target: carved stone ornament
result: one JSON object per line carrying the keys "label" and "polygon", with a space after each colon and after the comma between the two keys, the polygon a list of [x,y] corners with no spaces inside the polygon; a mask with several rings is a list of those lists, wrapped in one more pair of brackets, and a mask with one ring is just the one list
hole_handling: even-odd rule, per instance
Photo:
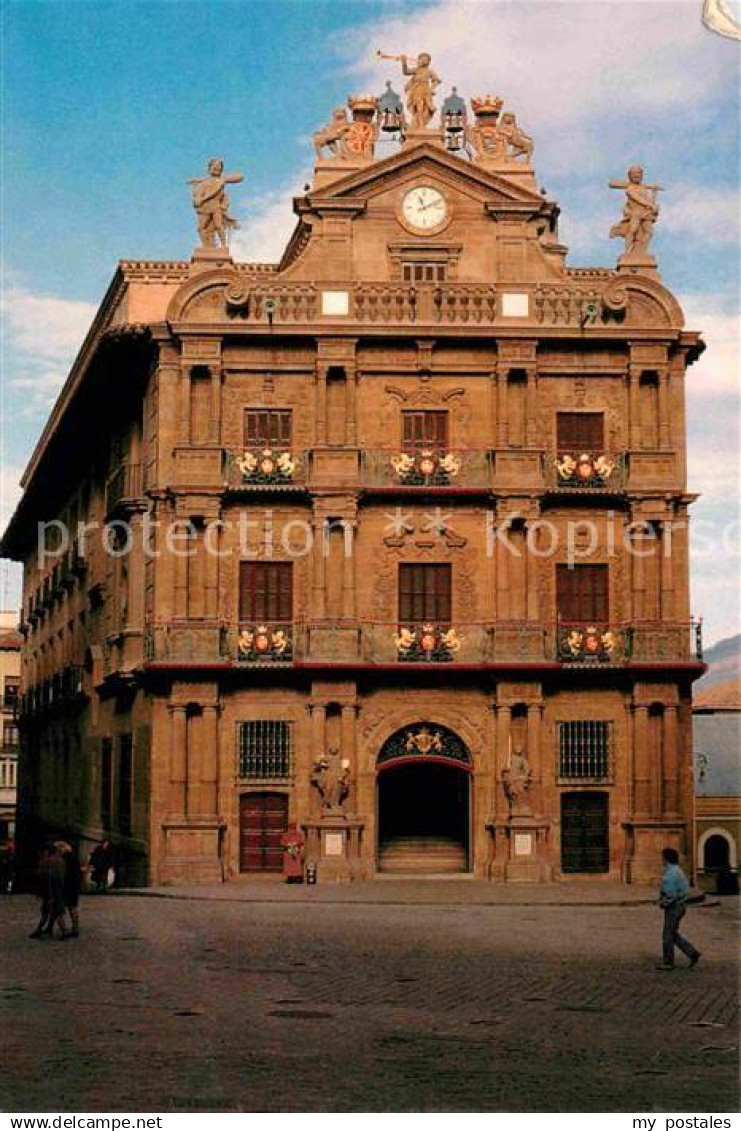
{"label": "carved stone ornament", "polygon": [[533,784],[533,772],[525,752],[521,749],[515,749],[512,753],[509,766],[505,767],[502,772],[503,788],[509,802],[511,816],[522,816],[531,815],[532,811],[527,799],[527,795]]}
{"label": "carved stone ornament", "polygon": [[345,804],[350,790],[350,764],[348,760],[341,758],[338,750],[330,749],[326,755],[315,762],[311,777],[311,783],[316,789],[320,797],[323,815],[345,815]]}

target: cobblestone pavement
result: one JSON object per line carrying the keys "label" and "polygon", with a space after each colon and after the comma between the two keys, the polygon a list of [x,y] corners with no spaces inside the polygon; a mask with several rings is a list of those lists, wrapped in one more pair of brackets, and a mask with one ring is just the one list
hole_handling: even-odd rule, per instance
{"label": "cobblestone pavement", "polygon": [[81,905],[82,938],[63,943],[27,940],[37,910],[31,897],[17,895],[0,903],[0,1028],[3,1038],[0,1108],[6,1111],[599,1111],[732,1112],[738,1109],[737,958],[737,900],[690,909],[686,932],[704,952],[698,968],[659,973],[660,913],[651,906],[479,906],[449,902],[431,906],[196,901],[129,897],[86,897]]}

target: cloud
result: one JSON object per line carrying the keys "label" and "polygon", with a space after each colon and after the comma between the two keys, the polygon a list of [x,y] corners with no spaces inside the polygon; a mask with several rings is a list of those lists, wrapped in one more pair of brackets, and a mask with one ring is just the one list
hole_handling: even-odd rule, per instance
{"label": "cloud", "polygon": [[89,303],[34,293],[20,287],[10,287],[4,291],[4,352],[7,377],[6,392],[11,415],[29,417],[41,414],[48,410],[62,385],[94,317],[96,306]]}
{"label": "cloud", "polygon": [[301,193],[303,186],[311,180],[311,172],[296,175],[290,183],[277,187],[265,200],[259,199],[252,203],[246,217],[240,213],[240,201],[235,201],[235,211],[241,225],[232,236],[230,244],[232,253],[236,260],[247,260],[251,262],[278,262],[297,223],[297,218],[293,211],[293,198]]}
{"label": "cloud", "polygon": [[706,344],[706,349],[697,362],[688,370],[687,379],[688,406],[705,412],[712,411],[712,406],[705,403],[709,400],[717,405],[719,398],[728,398],[724,410],[724,417],[734,405],[736,418],[741,408],[739,353],[740,340],[738,312],[724,313],[721,308],[725,296],[698,293],[678,297],[685,314],[685,324],[688,329],[699,330]]}
{"label": "cloud", "polygon": [[661,201],[661,222],[668,235],[690,237],[694,243],[708,245],[739,244],[739,199],[738,188],[708,185],[674,184],[665,195],[666,199]]}

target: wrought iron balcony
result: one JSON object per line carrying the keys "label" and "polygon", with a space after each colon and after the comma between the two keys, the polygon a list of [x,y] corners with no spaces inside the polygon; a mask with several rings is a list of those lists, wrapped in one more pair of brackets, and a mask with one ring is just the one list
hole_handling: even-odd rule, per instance
{"label": "wrought iron balcony", "polygon": [[544,479],[547,490],[553,493],[572,494],[576,492],[590,495],[596,492],[622,494],[626,491],[627,473],[626,456],[622,453],[588,452],[574,450],[568,452],[546,453],[544,457]]}
{"label": "wrought iron balcony", "polygon": [[492,465],[491,454],[489,450],[444,451],[431,448],[408,452],[393,449],[361,451],[361,482],[364,488],[401,489],[439,489],[454,488],[468,490],[489,490],[492,482]]}
{"label": "wrought iron balcony", "polygon": [[108,514],[131,505],[141,498],[142,492],[142,464],[126,461],[121,463],[108,479],[106,485],[106,513]]}
{"label": "wrought iron balcony", "polygon": [[296,453],[280,448],[265,447],[225,453],[224,476],[227,485],[231,490],[280,489],[304,489],[307,481],[307,453],[303,452]]}

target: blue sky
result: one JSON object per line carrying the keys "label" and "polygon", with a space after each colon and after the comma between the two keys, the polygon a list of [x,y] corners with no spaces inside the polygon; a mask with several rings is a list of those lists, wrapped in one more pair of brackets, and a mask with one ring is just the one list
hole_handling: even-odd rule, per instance
{"label": "blue sky", "polygon": [[684,305],[690,326],[703,329],[710,349],[690,374],[689,401],[691,487],[704,493],[694,512],[698,532],[712,538],[712,548],[695,559],[695,608],[705,610],[712,639],[737,631],[738,524],[718,549],[727,521],[738,518],[738,388],[736,311],[738,290],[738,45],[711,33],[700,24],[701,0],[623,3],[619,0],[397,3],[264,0],[40,2],[5,3],[4,50],[4,501],[6,512],[15,503],[15,485],[87,325],[119,258],[188,258],[195,239],[186,180],[201,173],[208,156],[221,154],[248,179],[231,196],[244,225],[233,248],[239,258],[274,259],[292,226],[291,196],[300,191],[311,169],[310,135],[351,92],[379,91],[395,71],[374,59],[376,46],[392,52],[429,50],[446,92],[454,82],[465,97],[491,90],[502,96],[534,139],[538,179],[562,206],[562,236],[571,249],[570,264],[611,265],[620,249],[607,232],[620,213],[621,197],[606,186],[637,159],[665,189],[655,244],[664,280]]}

